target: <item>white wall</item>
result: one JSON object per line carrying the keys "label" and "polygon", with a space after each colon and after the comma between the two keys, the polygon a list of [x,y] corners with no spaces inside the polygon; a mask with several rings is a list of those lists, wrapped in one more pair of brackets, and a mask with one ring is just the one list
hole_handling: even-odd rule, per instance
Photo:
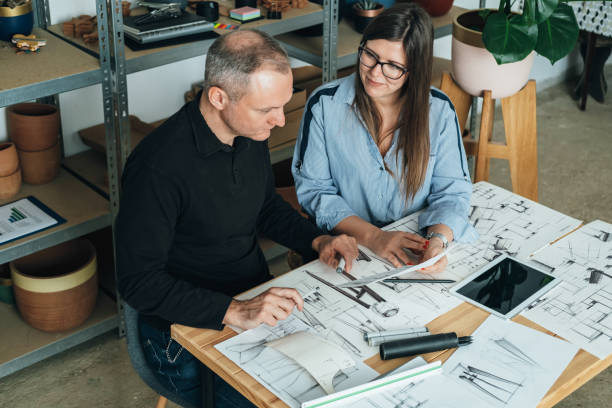
{"label": "white wall", "polygon": [[[134,114],[144,121],[149,122],[170,116],[184,104],[184,92],[190,89],[191,84],[203,80],[204,55],[183,61],[128,75],[128,103],[130,114]],[[66,156],[75,154],[88,148],[79,141],[78,130],[103,122],[101,87],[99,85],[60,94],[60,103]],[[582,64],[575,50],[570,56],[559,61],[553,66],[544,58],[537,56],[530,76],[537,81],[538,91],[560,82],[569,76],[577,75]],[[95,14],[95,2],[91,0],[49,0],[51,24],[60,23],[80,14]],[[439,57],[451,58],[451,36],[446,36],[435,41],[434,54]],[[467,8],[478,8],[479,0],[455,0],[454,5]],[[0,140],[7,140],[4,108],[0,109]],[[487,7],[497,7],[499,0],[488,0]],[[292,60],[292,66],[303,65],[298,60]]]}

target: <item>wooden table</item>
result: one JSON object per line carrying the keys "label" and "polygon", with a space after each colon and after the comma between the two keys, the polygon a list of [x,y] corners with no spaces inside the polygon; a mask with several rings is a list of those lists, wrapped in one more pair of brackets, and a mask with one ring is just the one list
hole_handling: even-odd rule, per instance
{"label": "wooden table", "polygon": [[[171,329],[171,336],[203,363],[259,407],[287,407],[287,405],[215,348],[214,345],[235,336],[236,332],[227,327],[221,331],[200,329],[174,324]],[[612,364],[612,354],[601,360],[581,349],[538,405],[538,407],[552,407],[606,368]],[[427,326],[432,333],[455,331],[460,336],[470,335],[480,326],[489,315],[489,313],[467,303],[463,303],[452,310],[430,322]],[[365,362],[379,372],[384,373],[406,362],[409,358],[396,359],[383,361],[376,354]],[[448,350],[441,352],[433,352],[422,356],[427,362],[438,361],[445,362],[455,350]],[[511,320],[529,327],[559,337],[519,315]]]}

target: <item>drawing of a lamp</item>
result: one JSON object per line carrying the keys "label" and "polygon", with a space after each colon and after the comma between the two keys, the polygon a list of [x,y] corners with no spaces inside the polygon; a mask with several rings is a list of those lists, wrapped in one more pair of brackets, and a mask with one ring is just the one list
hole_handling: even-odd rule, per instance
{"label": "drawing of a lamp", "polygon": [[[396,315],[399,311],[399,306],[387,301],[377,293],[366,285],[355,288],[346,288],[355,294],[354,295],[338,287],[332,283],[308,271],[304,271],[310,276],[333,289],[364,307],[371,310],[384,317],[391,317]],[[360,299],[364,294],[368,294],[377,301],[370,305]],[[351,280],[356,280],[356,278],[347,272],[343,271],[344,276]]]}

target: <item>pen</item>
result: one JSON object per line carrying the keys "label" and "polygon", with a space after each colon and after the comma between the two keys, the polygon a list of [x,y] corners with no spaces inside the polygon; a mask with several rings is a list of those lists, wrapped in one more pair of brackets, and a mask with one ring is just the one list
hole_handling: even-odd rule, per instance
{"label": "pen", "polygon": [[344,270],[345,266],[345,259],[343,258],[341,258],[336,269],[336,272],[341,275]]}
{"label": "pen", "polygon": [[457,282],[455,280],[445,279],[408,279],[394,278],[390,278],[388,279],[384,279],[383,282],[390,283],[453,283]]}

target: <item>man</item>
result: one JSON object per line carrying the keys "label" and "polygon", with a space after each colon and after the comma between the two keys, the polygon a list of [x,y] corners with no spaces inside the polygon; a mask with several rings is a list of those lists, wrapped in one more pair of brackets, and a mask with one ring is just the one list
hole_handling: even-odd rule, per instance
{"label": "man", "polygon": [[[121,207],[117,221],[118,288],[125,301],[140,311],[139,328],[145,355],[162,383],[196,405],[200,404],[199,362],[169,337],[170,324],[174,322],[196,327],[220,329],[227,323],[247,330],[262,323],[273,325],[287,317],[295,307],[301,310],[303,301],[298,292],[290,288],[273,288],[250,300],[238,301],[233,296],[270,279],[268,268],[255,236],[260,233],[307,256],[317,251],[321,260],[335,268],[342,256],[346,261],[348,270],[357,253],[356,240],[345,235],[334,237],[324,234],[301,216],[276,194],[266,141],[273,126],[284,126],[283,107],[292,96],[292,76],[287,56],[278,43],[266,34],[254,31],[240,31],[218,38],[208,51],[205,74],[205,89],[196,101],[187,104],[141,142],[128,158],[123,175]],[[216,376],[215,395],[217,406],[251,406],[246,399]]]}

